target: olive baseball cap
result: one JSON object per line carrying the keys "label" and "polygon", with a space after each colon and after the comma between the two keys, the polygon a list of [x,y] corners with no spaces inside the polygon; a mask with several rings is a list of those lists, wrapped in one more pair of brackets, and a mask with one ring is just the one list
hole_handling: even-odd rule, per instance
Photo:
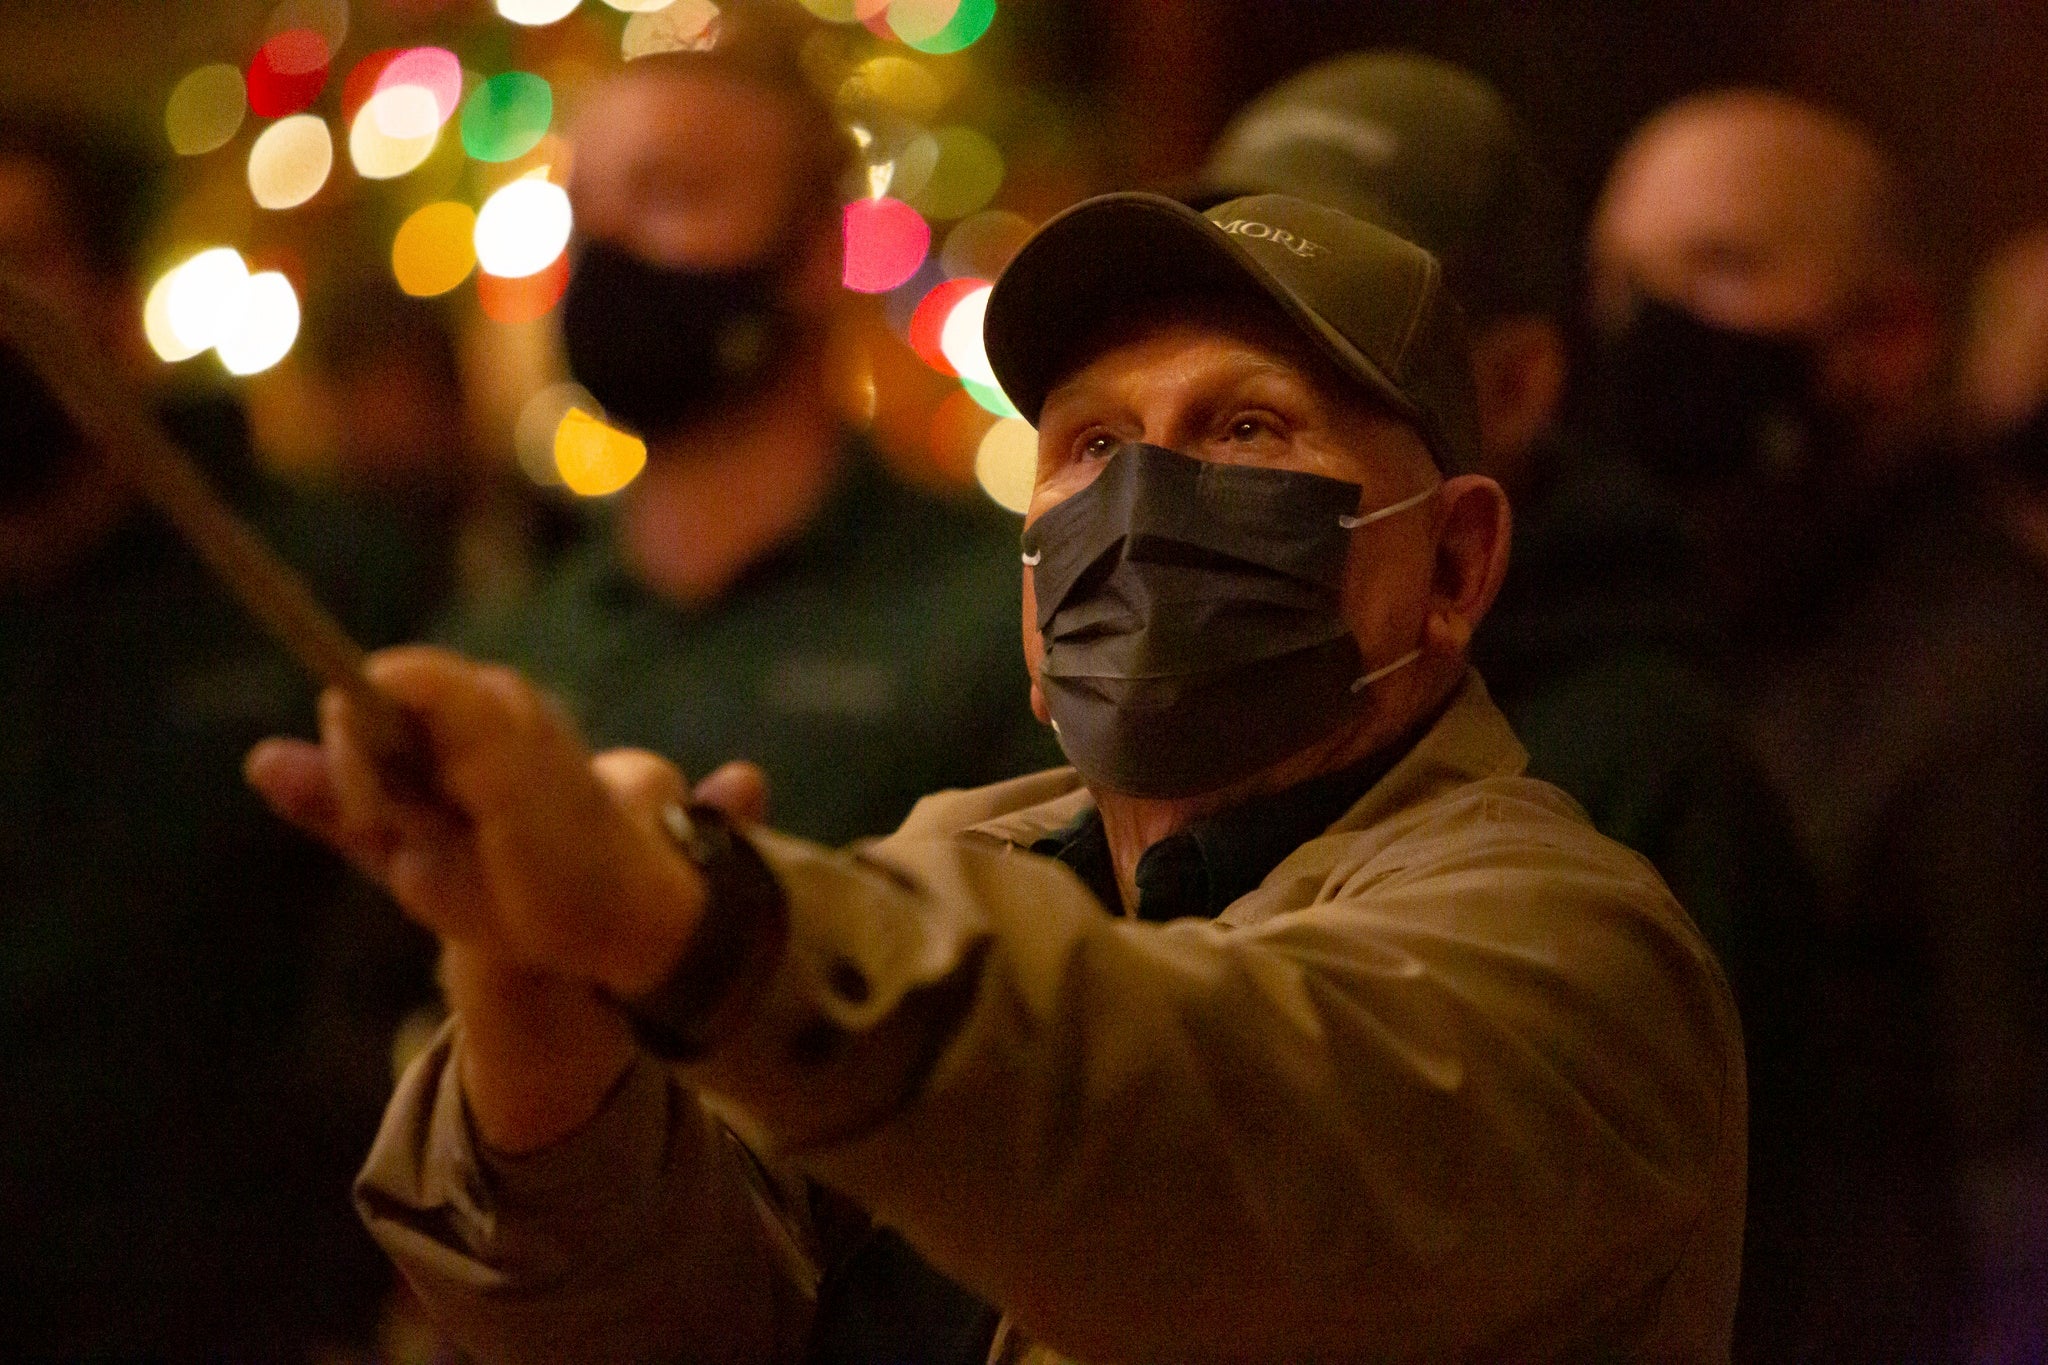
{"label": "olive baseball cap", "polygon": [[1468,472],[1478,465],[1477,423],[1468,345],[1457,307],[1444,289],[1441,268],[1432,255],[1388,230],[1325,207],[1278,194],[1238,198],[1198,212],[1173,199],[1147,193],[1118,193],[1086,200],[1049,221],[1026,243],[999,278],[988,303],[983,336],[991,367],[1011,401],[1036,424],[1049,391],[1083,362],[1104,325],[1187,299],[1229,300],[1281,321],[1414,428],[1446,474]]}
{"label": "olive baseball cap", "polygon": [[1411,52],[1376,51],[1342,55],[1307,68],[1257,96],[1235,116],[1214,145],[1191,201],[1198,205],[1253,193],[1293,194],[1383,224],[1438,255],[1469,319],[1531,313],[1563,318],[1572,305],[1571,273],[1578,249],[1562,187],[1542,160],[1528,127],[1496,89],[1470,70]]}

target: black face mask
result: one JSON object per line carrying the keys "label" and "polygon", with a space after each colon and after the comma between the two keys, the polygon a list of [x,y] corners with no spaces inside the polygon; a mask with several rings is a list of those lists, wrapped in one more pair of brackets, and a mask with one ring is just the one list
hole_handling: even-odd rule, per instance
{"label": "black face mask", "polygon": [[1621,448],[1645,465],[1683,485],[1723,481],[1793,484],[1831,470],[1841,434],[1815,392],[1815,361],[1808,344],[1788,338],[1757,335],[1714,326],[1670,304],[1644,298],[1626,327],[1603,339],[1597,362],[1607,425]]}
{"label": "black face mask", "polygon": [[783,373],[801,329],[781,297],[785,279],[776,267],[766,264],[727,270],[689,270],[659,266],[600,240],[580,248],[563,302],[562,330],[571,372],[612,417],[653,440],[673,435],[728,407],[767,391]]}
{"label": "black face mask", "polygon": [[1024,534],[1025,563],[1033,566],[1038,625],[1046,649],[1039,680],[1065,752],[1091,784],[1143,797],[1182,797],[1220,790],[1335,732],[1364,712],[1370,683],[1419,657],[1419,650],[1368,674],[1340,605],[1352,529],[1419,504],[1436,489],[1359,518],[1361,486],[1306,473],[1208,463],[1154,445],[1119,446],[1093,483],[1043,515]]}
{"label": "black face mask", "polygon": [[61,483],[84,452],[83,438],[50,391],[11,347],[0,346],[0,429],[0,511],[14,511],[34,503]]}

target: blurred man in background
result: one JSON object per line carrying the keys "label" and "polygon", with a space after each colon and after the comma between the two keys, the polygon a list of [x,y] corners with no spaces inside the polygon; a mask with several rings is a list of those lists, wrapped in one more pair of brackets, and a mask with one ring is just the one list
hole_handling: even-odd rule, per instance
{"label": "blurred man in background", "polygon": [[1670,501],[1640,469],[1563,424],[1571,373],[1573,242],[1561,196],[1522,122],[1495,89],[1468,71],[1416,54],[1380,52],[1340,56],[1299,73],[1251,102],[1222,133],[1203,174],[1213,192],[1264,188],[1317,200],[1399,229],[1438,255],[1472,332],[1483,467],[1508,488],[1516,510],[1515,552],[1501,597],[1474,641],[1474,661],[1531,754],[1531,772],[1572,792],[1602,831],[1651,857],[1721,957],[1743,1012],[1751,1089],[1750,1213],[1742,1327],[1784,1281],[1798,1156],[1801,1058],[1814,911],[1810,881],[1782,812],[1729,704],[1701,665],[1705,647]]}
{"label": "blurred man in background", "polygon": [[839,186],[851,145],[796,63],[797,36],[768,8],[729,8],[712,51],[643,58],[592,91],[574,128],[577,152],[570,189],[581,235],[562,318],[570,368],[616,421],[647,438],[650,459],[603,527],[519,610],[465,623],[453,636],[469,652],[513,662],[566,698],[596,743],[649,747],[698,772],[735,757],[760,762],[774,781],[779,824],[833,843],[892,829],[922,792],[1010,775],[1054,760],[1050,736],[1030,718],[1014,660],[1015,523],[992,507],[956,505],[896,483],[846,425],[830,387],[826,348],[840,290]]}
{"label": "blurred man in background", "polygon": [[[239,756],[253,736],[311,723],[311,692],[299,673],[89,449],[11,351],[0,356],[0,840],[0,1326],[9,1359],[294,1360],[364,1329],[387,1276],[348,1220],[345,1180],[375,1111],[348,1116],[308,1084],[303,1024],[314,944],[345,869],[241,794]],[[128,254],[150,176],[147,164],[110,143],[29,118],[0,120],[0,268],[40,289],[101,346],[108,364],[144,386],[151,375]],[[236,409],[219,401],[170,404],[164,416],[234,501],[275,532],[280,496],[254,475]],[[346,568],[341,542],[311,569],[322,590],[375,587]],[[343,613],[362,630],[366,596],[342,592]]]}
{"label": "blurred man in background", "polygon": [[1942,341],[1937,313],[1916,271],[1903,191],[1886,157],[1859,131],[1831,115],[1776,94],[1736,90],[1693,98],[1652,118],[1620,156],[1595,217],[1590,254],[1610,431],[1683,500],[1690,553],[1725,630],[1722,677],[1738,696],[1823,887],[1810,1108],[1823,1130],[1808,1166],[1801,1305],[1781,1352],[1817,1359],[1980,1358],[2014,1278],[2039,1272],[2040,1242],[2016,1211],[2040,1206],[2040,1148],[2019,1139],[2048,1082],[2023,1019],[2037,993],[2014,982],[2037,963],[2041,913],[2048,900],[2048,811],[2031,717],[1990,662],[2007,648],[2039,657],[2038,618],[2016,608],[2010,552],[1995,545],[1956,462],[1929,458],[1928,417]]}

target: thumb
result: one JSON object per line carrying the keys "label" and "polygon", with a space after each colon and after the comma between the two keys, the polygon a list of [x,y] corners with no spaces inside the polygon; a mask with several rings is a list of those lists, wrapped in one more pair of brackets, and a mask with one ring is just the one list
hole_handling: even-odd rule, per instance
{"label": "thumb", "polygon": [[719,808],[733,822],[740,825],[761,824],[767,819],[769,795],[766,775],[758,765],[744,761],[733,761],[721,766],[696,785],[693,794],[694,800]]}

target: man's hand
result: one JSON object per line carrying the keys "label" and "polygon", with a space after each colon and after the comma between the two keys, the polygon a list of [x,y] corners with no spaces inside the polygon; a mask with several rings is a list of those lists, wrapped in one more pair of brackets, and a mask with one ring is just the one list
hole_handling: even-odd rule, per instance
{"label": "man's hand", "polygon": [[368,667],[371,681],[418,718],[430,746],[434,802],[400,795],[378,772],[361,740],[360,720],[344,694],[332,690],[320,699],[321,743],[272,739],[252,750],[246,768],[249,780],[280,814],[332,845],[387,889],[407,913],[448,942],[512,967],[580,980],[622,996],[640,993],[661,981],[679,958],[704,908],[703,881],[672,846],[661,825],[660,810],[687,793],[681,774],[652,755],[619,753],[594,762],[571,724],[541,692],[511,670],[474,664],[446,651],[412,646],[377,654]]}

